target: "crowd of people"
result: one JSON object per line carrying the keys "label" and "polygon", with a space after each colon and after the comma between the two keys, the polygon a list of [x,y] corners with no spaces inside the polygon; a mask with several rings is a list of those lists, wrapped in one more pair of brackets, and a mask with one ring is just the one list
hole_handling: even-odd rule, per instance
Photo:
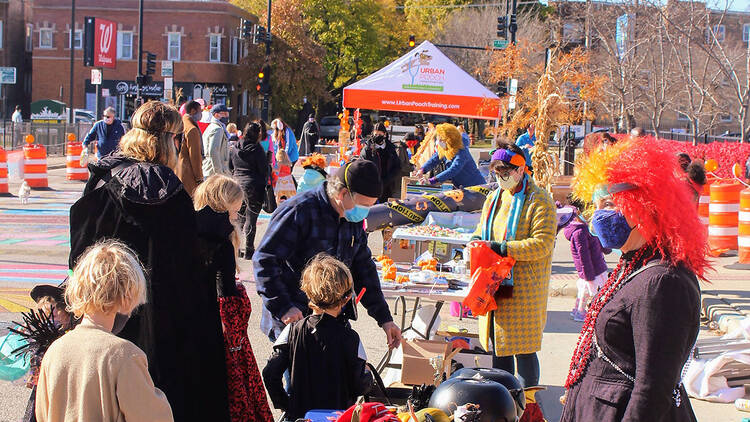
{"label": "crowd of people", "polygon": [[[540,378],[539,352],[547,316],[547,298],[556,236],[561,227],[552,195],[534,182],[529,150],[536,141],[533,124],[515,142],[499,143],[491,156],[486,179],[469,152],[470,136],[450,123],[420,127],[400,141],[393,141],[385,124],[377,122],[365,140],[361,156],[327,173],[324,162],[310,155],[320,133],[312,115],[304,125],[299,144],[291,128],[280,119],[250,122],[241,130],[229,123],[227,106],[213,105],[208,124],[201,132],[204,105],[190,100],[181,108],[150,101],[135,110],[129,131],[116,140],[114,110],[107,109],[87,143],[97,139],[99,160],[89,165],[90,176],[81,198],[70,208],[72,274],[60,288],[44,287],[31,292],[41,307],[61,321],[65,333],[39,358],[27,420],[260,421],[274,420],[266,397],[293,422],[312,409],[346,409],[371,388],[373,380],[359,336],[349,324],[360,302],[384,332],[388,348],[400,346],[402,330],[393,322],[362,223],[373,205],[391,199],[402,175],[411,173],[427,184],[451,183],[457,188],[485,185],[498,186],[487,197],[469,248],[483,246],[516,262],[493,296],[498,308],[478,318],[479,342],[493,356],[492,366],[516,375],[524,388],[538,385]],[[565,384],[563,421],[695,420],[679,375],[699,330],[699,282],[708,268],[705,231],[698,220],[695,201],[706,174],[688,157],[677,157],[639,135],[620,139],[609,137],[588,148],[578,167],[570,203],[576,211],[565,227],[579,278],[579,294],[571,316],[583,325]],[[255,286],[263,302],[260,329],[273,344],[273,354],[264,366],[256,361],[247,333],[251,299],[238,277],[240,259],[252,260]],[[277,203],[262,240],[255,242],[257,220],[268,199],[268,187],[285,176],[294,180],[295,192]],[[623,255],[610,275],[602,255],[615,249]],[[305,172],[299,183],[290,173],[298,161]]]}

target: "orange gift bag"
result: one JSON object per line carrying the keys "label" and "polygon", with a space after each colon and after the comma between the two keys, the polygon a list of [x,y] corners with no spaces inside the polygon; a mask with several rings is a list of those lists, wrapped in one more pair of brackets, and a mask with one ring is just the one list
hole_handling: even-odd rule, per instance
{"label": "orange gift bag", "polygon": [[512,268],[515,263],[515,259],[508,257],[502,257],[491,250],[488,245],[483,243],[475,247],[471,248],[470,257],[470,262],[472,278],[471,288],[467,296],[462,302],[463,306],[469,308],[474,316],[486,315],[490,311],[497,309],[495,294],[505,278],[509,275]]}

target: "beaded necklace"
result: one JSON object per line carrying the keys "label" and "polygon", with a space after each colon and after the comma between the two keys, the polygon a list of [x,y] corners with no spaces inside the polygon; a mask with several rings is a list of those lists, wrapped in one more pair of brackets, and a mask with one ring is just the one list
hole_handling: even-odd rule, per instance
{"label": "beaded necklace", "polygon": [[[583,375],[588,365],[590,358],[592,345],[594,340],[596,319],[603,308],[611,299],[627,282],[630,274],[646,260],[642,258],[646,252],[652,249],[648,247],[641,247],[629,262],[622,257],[610,275],[606,283],[597,294],[593,300],[588,311],[573,355],[571,360],[570,369],[565,384],[565,388],[569,389],[579,381]],[[622,267],[627,262],[627,266],[622,271]],[[650,256],[654,257],[653,251]]]}

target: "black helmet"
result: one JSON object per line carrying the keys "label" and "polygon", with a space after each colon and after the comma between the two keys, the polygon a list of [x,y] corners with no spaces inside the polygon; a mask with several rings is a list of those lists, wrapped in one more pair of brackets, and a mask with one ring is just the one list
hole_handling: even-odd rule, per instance
{"label": "black helmet", "polygon": [[516,412],[519,418],[522,416],[525,408],[525,396],[523,388],[521,384],[517,378],[507,371],[495,368],[462,368],[453,374],[450,378],[475,378],[484,379],[500,383],[507,388],[514,400],[516,405]]}
{"label": "black helmet", "polygon": [[464,378],[451,378],[440,384],[430,399],[429,407],[441,409],[448,414],[453,414],[459,406],[470,404],[478,405],[481,412],[478,422],[518,422],[515,403],[510,393],[502,384],[484,379]]}

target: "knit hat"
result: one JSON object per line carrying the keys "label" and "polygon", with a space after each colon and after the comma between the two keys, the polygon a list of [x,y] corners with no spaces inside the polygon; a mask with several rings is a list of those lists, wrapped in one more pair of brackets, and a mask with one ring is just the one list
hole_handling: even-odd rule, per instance
{"label": "knit hat", "polygon": [[347,188],[351,192],[374,198],[378,198],[382,191],[382,184],[377,166],[371,161],[362,159],[358,159],[344,165],[337,171],[336,176]]}

